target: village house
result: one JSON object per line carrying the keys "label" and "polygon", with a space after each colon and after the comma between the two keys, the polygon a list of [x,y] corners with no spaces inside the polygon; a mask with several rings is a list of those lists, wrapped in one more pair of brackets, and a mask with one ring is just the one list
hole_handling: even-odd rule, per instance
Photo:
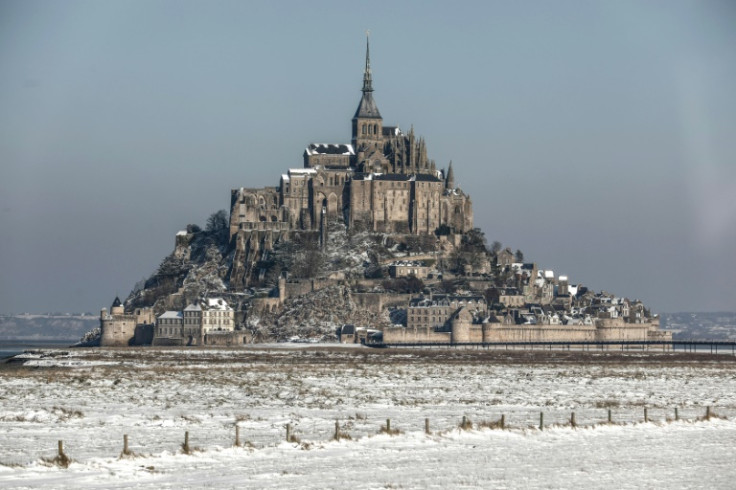
{"label": "village house", "polygon": [[157,345],[203,345],[244,343],[245,336],[239,342],[235,340],[234,310],[221,298],[209,298],[197,304],[190,304],[182,311],[167,311],[157,317],[152,344]]}
{"label": "village house", "polygon": [[465,308],[475,316],[484,316],[487,311],[486,299],[482,296],[440,295],[434,295],[430,297],[417,297],[410,300],[407,312],[407,327],[411,329],[439,329],[446,328],[451,317],[455,313],[461,308]]}
{"label": "village house", "polygon": [[395,278],[413,276],[421,279],[425,279],[428,277],[430,268],[426,265],[424,261],[395,261],[389,265],[389,273],[390,277]]}

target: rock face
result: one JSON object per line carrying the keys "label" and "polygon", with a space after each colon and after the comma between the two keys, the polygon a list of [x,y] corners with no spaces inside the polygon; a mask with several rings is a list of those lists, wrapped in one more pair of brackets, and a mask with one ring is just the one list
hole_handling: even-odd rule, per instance
{"label": "rock face", "polygon": [[336,340],[336,330],[344,324],[371,325],[374,329],[390,325],[388,313],[371,312],[353,302],[351,288],[343,284],[328,287],[286,300],[281,308],[275,312],[249,315],[247,319],[247,327],[252,333],[255,340],[265,341],[272,340],[282,341],[292,339],[313,339],[323,341]]}
{"label": "rock face", "polygon": [[196,301],[204,295],[225,292],[227,288],[225,282],[230,266],[233,254],[228,252],[227,244],[217,240],[215,233],[204,231],[190,225],[189,231],[178,232],[174,251],[162,261],[156,272],[142,284],[137,285],[124,302],[126,310],[150,306],[156,315],[168,310],[181,310],[188,304]]}

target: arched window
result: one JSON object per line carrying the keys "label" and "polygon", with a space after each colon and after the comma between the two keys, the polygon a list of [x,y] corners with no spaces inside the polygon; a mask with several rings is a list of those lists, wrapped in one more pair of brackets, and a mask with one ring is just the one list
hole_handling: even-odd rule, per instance
{"label": "arched window", "polygon": [[362,126],[362,133],[364,136],[367,132],[367,129],[365,124],[363,125]]}
{"label": "arched window", "polygon": [[374,134],[378,134],[378,126],[376,123],[374,126],[374,131],[373,129]]}

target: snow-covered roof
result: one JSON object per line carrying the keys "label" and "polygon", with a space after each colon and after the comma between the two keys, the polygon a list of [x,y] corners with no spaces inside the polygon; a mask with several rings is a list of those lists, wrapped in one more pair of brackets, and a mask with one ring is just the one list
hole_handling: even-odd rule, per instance
{"label": "snow-covered roof", "polygon": [[157,317],[159,318],[157,319],[179,319],[183,318],[183,316],[182,312],[178,311],[167,311]]}
{"label": "snow-covered roof", "polygon": [[176,233],[176,236],[186,236],[188,234],[186,230],[181,230]]}
{"label": "snow-covered roof", "polygon": [[183,310],[186,311],[202,311],[202,309],[199,305],[195,304],[190,304]]}
{"label": "snow-covered roof", "polygon": [[231,311],[233,309],[229,307],[226,301],[221,298],[209,298],[206,303],[209,310]]}
{"label": "snow-covered roof", "polygon": [[417,267],[421,267],[425,266],[425,265],[424,261],[395,261],[390,264],[390,266],[396,266]]}
{"label": "snow-covered roof", "polygon": [[312,168],[291,168],[287,171],[289,176],[296,175],[312,175],[317,173],[316,169]]}
{"label": "snow-covered roof", "polygon": [[355,153],[351,144],[341,144],[319,143],[312,143],[305,150],[308,155],[320,154],[343,155],[354,155]]}
{"label": "snow-covered roof", "polygon": [[561,281],[568,281],[568,277],[564,275],[560,275],[558,280]]}

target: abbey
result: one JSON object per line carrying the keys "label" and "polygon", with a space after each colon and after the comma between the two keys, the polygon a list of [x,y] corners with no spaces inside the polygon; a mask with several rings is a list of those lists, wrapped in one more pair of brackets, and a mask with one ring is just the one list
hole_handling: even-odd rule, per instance
{"label": "abbey", "polygon": [[425,140],[414,135],[413,128],[406,134],[398,126],[386,126],[374,100],[369,48],[367,43],[361,100],[352,120],[352,137],[350,143],[312,143],[304,151],[302,168],[292,168],[282,175],[278,186],[255,189],[242,188],[231,190],[230,236],[242,251],[255,231],[278,233],[300,230],[319,231],[331,220],[343,222],[347,227],[370,231],[420,235],[434,233],[440,226],[457,233],[466,232],[474,226],[471,198],[455,186],[452,163],[447,170],[438,170],[434,161],[428,158]]}

